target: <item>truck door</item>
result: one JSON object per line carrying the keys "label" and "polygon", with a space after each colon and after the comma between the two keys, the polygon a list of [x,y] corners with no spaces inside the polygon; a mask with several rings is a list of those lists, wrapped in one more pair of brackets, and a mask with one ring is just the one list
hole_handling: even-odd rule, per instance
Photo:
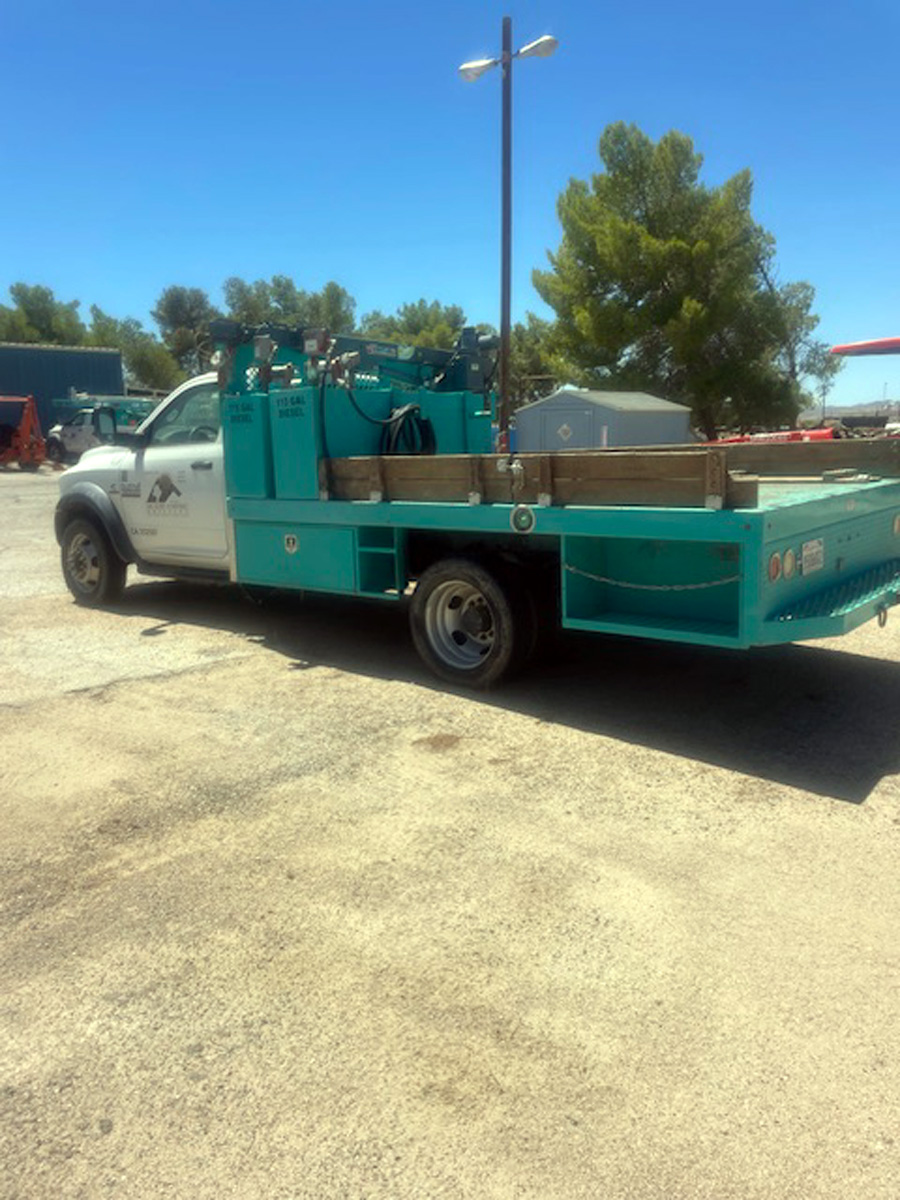
{"label": "truck door", "polygon": [[197,566],[224,567],[227,553],[224,474],[218,389],[214,381],[184,388],[161,412],[150,427],[147,443],[136,451],[131,478],[120,483],[120,501],[133,544],[140,555],[151,562],[170,562]]}
{"label": "truck door", "polygon": [[115,439],[116,420],[114,411],[112,415],[113,426],[111,432],[107,427],[108,422],[101,418],[101,410],[95,409],[92,413],[90,419],[90,427],[86,439],[85,449],[101,445],[105,443],[112,443]]}
{"label": "truck door", "polygon": [[83,411],[78,413],[61,428],[60,434],[65,450],[68,454],[79,455],[92,444],[91,437],[92,430],[90,422],[91,414]]}

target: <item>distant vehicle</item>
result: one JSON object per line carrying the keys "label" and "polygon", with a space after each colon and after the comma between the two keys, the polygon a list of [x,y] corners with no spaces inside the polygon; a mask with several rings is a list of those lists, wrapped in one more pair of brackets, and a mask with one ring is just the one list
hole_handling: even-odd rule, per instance
{"label": "distant vehicle", "polygon": [[[833,346],[829,353],[839,356],[856,357],[878,355],[900,355],[900,337],[883,338]],[[884,430],[887,437],[894,438],[900,437],[900,422],[885,422]]]}
{"label": "distant vehicle", "polygon": [[[55,424],[48,432],[46,450],[48,459],[56,463],[76,462],[85,451],[105,443],[109,438],[101,436],[98,426],[97,411],[96,407],[84,407],[65,421]],[[120,431],[134,430],[155,406],[149,401],[137,401],[130,406],[118,405],[114,408],[117,427]]]}
{"label": "distant vehicle", "polygon": [[712,445],[718,445],[748,443],[788,443],[829,441],[834,439],[836,435],[832,428],[807,430],[797,429],[727,436],[705,444]]}
{"label": "distant vehicle", "polygon": [[50,461],[61,463],[78,460],[83,452],[101,444],[95,410],[85,407],[64,423],[54,425],[48,432],[46,448],[47,456]]}

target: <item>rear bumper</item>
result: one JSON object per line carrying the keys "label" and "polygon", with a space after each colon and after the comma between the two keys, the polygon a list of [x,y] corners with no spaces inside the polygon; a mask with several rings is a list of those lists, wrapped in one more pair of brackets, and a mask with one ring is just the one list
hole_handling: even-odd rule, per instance
{"label": "rear bumper", "polygon": [[900,604],[900,559],[892,559],[829,587],[801,598],[775,613],[763,622],[760,645],[839,636],[876,617],[883,623],[891,607]]}

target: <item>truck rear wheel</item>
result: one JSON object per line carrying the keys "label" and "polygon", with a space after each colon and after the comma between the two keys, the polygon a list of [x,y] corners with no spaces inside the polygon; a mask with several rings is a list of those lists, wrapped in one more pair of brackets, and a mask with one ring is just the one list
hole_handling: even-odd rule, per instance
{"label": "truck rear wheel", "polygon": [[100,606],[114,602],[120,598],[124,590],[127,566],[117,555],[103,529],[91,519],[77,517],[67,525],[63,533],[61,545],[61,557],[63,574],[67,586],[77,602],[89,606]]}
{"label": "truck rear wheel", "polygon": [[452,683],[486,689],[497,683],[520,664],[532,649],[533,637],[529,610],[509,584],[480,564],[468,559],[447,559],[432,565],[420,577],[411,601],[410,622],[412,637],[420,657],[434,674]]}

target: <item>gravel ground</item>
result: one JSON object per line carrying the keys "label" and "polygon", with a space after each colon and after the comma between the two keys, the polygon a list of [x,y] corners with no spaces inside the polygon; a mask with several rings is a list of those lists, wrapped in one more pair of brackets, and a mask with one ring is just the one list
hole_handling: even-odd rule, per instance
{"label": "gravel ground", "polygon": [[312,598],[256,608],[236,592],[136,579],[115,612],[76,608],[62,585],[51,524],[56,478],[0,471],[0,705],[3,734],[0,782],[0,1191],[7,1198],[142,1197],[243,1198],[601,1197],[605,1200],[884,1198],[900,1196],[898,1013],[900,623],[863,629],[839,642],[742,655],[590,638],[567,638],[551,667],[485,698],[438,689],[416,662],[398,609]]}

